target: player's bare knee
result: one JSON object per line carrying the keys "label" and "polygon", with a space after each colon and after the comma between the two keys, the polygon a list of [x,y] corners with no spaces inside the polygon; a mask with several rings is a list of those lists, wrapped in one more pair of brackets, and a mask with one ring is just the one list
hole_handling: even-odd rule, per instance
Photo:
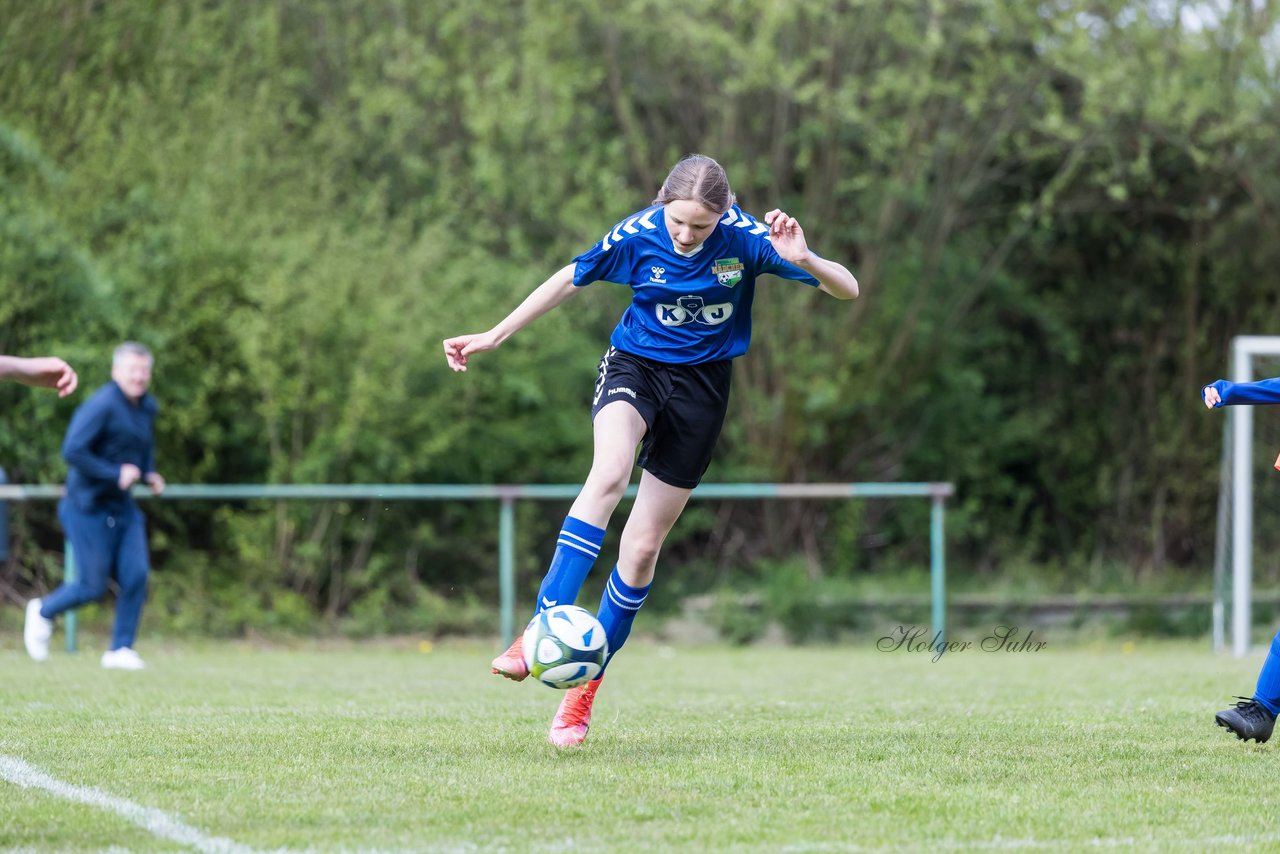
{"label": "player's bare knee", "polygon": [[588,493],[594,498],[601,502],[609,502],[614,506],[620,501],[629,483],[631,467],[618,465],[610,463],[602,464],[597,463],[592,468],[583,488],[583,493]]}
{"label": "player's bare knee", "polygon": [[662,544],[662,538],[656,535],[644,533],[636,534],[625,534],[620,545],[619,566],[650,568],[656,563]]}

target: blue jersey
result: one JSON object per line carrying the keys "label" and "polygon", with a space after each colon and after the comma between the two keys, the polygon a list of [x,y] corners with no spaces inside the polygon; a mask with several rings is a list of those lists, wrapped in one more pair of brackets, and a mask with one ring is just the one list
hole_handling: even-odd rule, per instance
{"label": "blue jersey", "polygon": [[[1272,378],[1250,383],[1235,383],[1225,380],[1219,380],[1209,384],[1218,390],[1221,399],[1215,408],[1232,405],[1267,404],[1280,404],[1280,378]],[[1204,391],[1205,386],[1201,391],[1202,399]]]}
{"label": "blue jersey", "polygon": [[601,280],[631,286],[634,297],[611,336],[611,345],[625,352],[670,364],[697,364],[735,358],[747,351],[751,333],[751,310],[757,276],[767,273],[817,286],[818,279],[780,257],[768,239],[768,228],[733,205],[695,252],[687,256],[677,253],[664,222],[664,206],[655,205],[622,220],[587,252],[575,258],[574,285],[583,286]]}

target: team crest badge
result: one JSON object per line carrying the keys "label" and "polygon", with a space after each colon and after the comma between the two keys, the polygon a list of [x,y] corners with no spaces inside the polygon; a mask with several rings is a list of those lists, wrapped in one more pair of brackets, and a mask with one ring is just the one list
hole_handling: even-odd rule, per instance
{"label": "team crest badge", "polygon": [[713,266],[712,270],[716,277],[719,284],[728,287],[734,287],[742,280],[744,267],[738,258],[717,259]]}

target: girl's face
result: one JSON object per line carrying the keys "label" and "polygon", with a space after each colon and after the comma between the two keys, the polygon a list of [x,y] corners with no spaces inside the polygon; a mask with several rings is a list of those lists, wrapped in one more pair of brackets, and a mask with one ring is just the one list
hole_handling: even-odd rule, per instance
{"label": "girl's face", "polygon": [[698,248],[714,230],[721,216],[696,202],[685,200],[676,200],[665,204],[665,221],[668,232],[677,251],[687,254]]}

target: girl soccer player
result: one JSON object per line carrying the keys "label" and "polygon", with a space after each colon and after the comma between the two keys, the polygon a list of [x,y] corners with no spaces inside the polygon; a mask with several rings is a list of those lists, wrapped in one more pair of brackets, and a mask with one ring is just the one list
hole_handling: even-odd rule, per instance
{"label": "girl soccer player", "polygon": [[[1273,731],[1277,715],[1280,711],[1280,633],[1276,633],[1259,675],[1253,697],[1238,697],[1239,703],[1214,715],[1216,724],[1227,729],[1243,741],[1255,740],[1259,745],[1268,741]],[[1201,389],[1202,401],[1207,408],[1212,409],[1230,405],[1280,404],[1280,377],[1249,383],[1235,383],[1225,380],[1218,380]],[[1280,458],[1275,466],[1280,469]]]}
{"label": "girl soccer player", "polygon": [[[538,593],[537,610],[574,602],[604,540],[605,527],[629,483],[633,464],[643,469],[638,492],[621,536],[618,559],[601,598],[598,617],[606,632],[611,659],[623,645],[650,588],[660,548],[709,464],[727,408],[732,360],[747,351],[751,329],[751,308],[757,276],[767,273],[808,284],[844,301],[858,297],[858,283],[846,267],[810,252],[800,223],[778,208],[769,212],[761,223],[739,209],[722,166],[709,157],[691,154],[674,165],[652,205],[623,219],[596,244],[541,284],[508,316],[488,331],[444,340],[446,361],[454,371],[467,371],[470,355],[496,348],[536,318],[577,295],[584,286],[602,280],[632,287],[634,298],[612,334],[609,348],[600,360],[592,403],[594,452],[591,470],[561,529],[553,559]],[[567,692],[552,723],[549,739],[559,747],[580,745],[586,737],[593,701],[604,674]],[[519,682],[527,676],[519,635],[509,649],[492,662],[492,672]]]}

